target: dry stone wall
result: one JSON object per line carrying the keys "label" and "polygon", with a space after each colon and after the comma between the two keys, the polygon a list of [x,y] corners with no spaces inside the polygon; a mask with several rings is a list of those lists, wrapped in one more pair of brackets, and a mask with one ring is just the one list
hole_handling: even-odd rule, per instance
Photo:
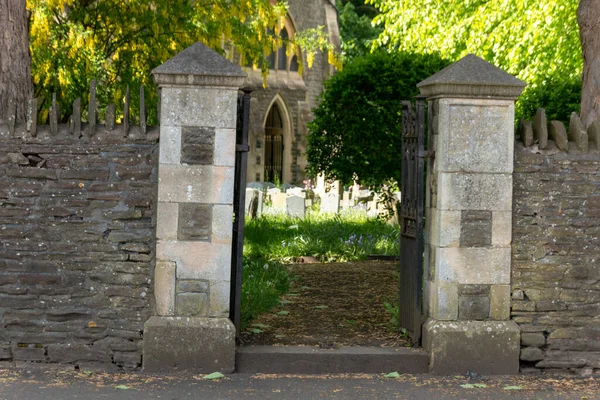
{"label": "dry stone wall", "polygon": [[523,143],[517,143],[515,153],[513,233],[512,318],[521,327],[521,365],[523,371],[565,369],[584,374],[600,373],[600,154],[594,126],[587,132],[577,128],[577,120],[571,122],[570,133],[554,120],[546,125],[544,113],[541,109],[533,124],[522,121],[520,135]]}
{"label": "dry stone wall", "polygon": [[113,119],[108,125],[82,124],[78,116],[68,124],[58,124],[55,117],[48,126],[32,126],[33,117],[27,126],[0,124],[0,361],[70,363],[86,368],[98,364],[103,368],[137,368],[141,365],[143,324],[154,312],[153,278],[154,274],[155,211],[157,183],[158,129],[141,126],[115,125]]}

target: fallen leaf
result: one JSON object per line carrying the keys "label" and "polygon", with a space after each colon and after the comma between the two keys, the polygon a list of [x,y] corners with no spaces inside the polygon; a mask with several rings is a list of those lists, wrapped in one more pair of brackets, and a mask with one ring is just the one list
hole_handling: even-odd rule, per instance
{"label": "fallen leaf", "polygon": [[114,389],[123,390],[128,390],[132,389],[132,387],[125,385],[119,385],[114,387],[116,388]]}
{"label": "fallen leaf", "polygon": [[285,310],[281,310],[283,311],[280,311],[276,314],[279,315],[289,315],[290,312]]}
{"label": "fallen leaf", "polygon": [[319,309],[325,309],[329,307],[325,305],[318,305],[320,306],[315,306],[312,308]]}
{"label": "fallen leaf", "polygon": [[387,378],[396,378],[400,377],[400,374],[398,372],[394,371],[394,372],[389,373],[384,376]]}
{"label": "fallen leaf", "polygon": [[293,304],[293,301],[287,300],[280,300],[280,304],[284,305],[289,304]]}
{"label": "fallen leaf", "polygon": [[216,380],[224,378],[224,376],[222,373],[218,372],[215,372],[204,376],[203,379],[210,380]]}
{"label": "fallen leaf", "polygon": [[263,332],[262,330],[257,328],[252,328],[254,329],[250,329],[250,332],[256,334],[262,333]]}

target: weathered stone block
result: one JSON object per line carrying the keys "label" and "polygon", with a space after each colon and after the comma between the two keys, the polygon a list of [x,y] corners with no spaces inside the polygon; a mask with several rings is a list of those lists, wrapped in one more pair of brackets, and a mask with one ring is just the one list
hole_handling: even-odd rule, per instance
{"label": "weathered stone block", "polygon": [[46,349],[42,347],[28,346],[24,347],[13,345],[12,348],[12,356],[13,360],[18,361],[46,361]]}
{"label": "weathered stone block", "polygon": [[177,293],[191,292],[192,293],[209,293],[209,282],[205,280],[177,280]]}
{"label": "weathered stone block", "polygon": [[544,334],[540,332],[536,333],[527,333],[525,332],[521,334],[521,344],[526,347],[542,347],[546,344],[546,340]]}
{"label": "weathered stone block", "polygon": [[512,211],[512,175],[506,174],[476,174],[454,173],[438,173],[438,195],[437,208],[444,210],[477,210],[500,211]]}
{"label": "weathered stone block", "polygon": [[209,298],[207,293],[178,293],[176,299],[176,315],[181,316],[196,317],[207,316],[209,309]]}
{"label": "weathered stone block", "polygon": [[226,244],[231,243],[233,232],[233,206],[229,205],[220,205],[218,204],[213,206],[212,211],[212,243],[221,243]]}
{"label": "weathered stone block", "polygon": [[510,245],[512,241],[512,212],[506,211],[496,211],[492,213],[492,246],[497,247],[505,247]]}
{"label": "weathered stone block", "polygon": [[160,141],[159,158],[160,164],[173,164],[177,165],[181,163],[181,149],[182,145],[181,140],[182,136],[181,134],[182,128],[179,126],[167,126],[161,124],[160,129]]}
{"label": "weathered stone block", "polygon": [[48,356],[51,362],[67,363],[79,361],[101,361],[110,363],[111,361],[110,353],[108,352],[106,347],[77,344],[52,344],[48,346]]}
{"label": "weathered stone block", "polygon": [[221,281],[230,279],[231,261],[231,244],[220,244],[204,242],[181,242],[159,241],[157,244],[157,260],[177,260],[177,278],[187,280],[212,280]]}
{"label": "weathered stone block", "polygon": [[492,244],[492,211],[471,211],[465,210],[461,212],[461,222],[460,247],[486,247]]}
{"label": "weathered stone block", "polygon": [[423,325],[423,345],[430,355],[430,372],[437,375],[449,375],[464,374],[469,371],[475,372],[482,375],[504,375],[517,374],[519,370],[520,331],[517,325],[511,321],[496,322],[492,321],[459,321],[447,322],[430,319]]}
{"label": "weathered stone block", "polygon": [[210,165],[214,164],[215,138],[215,128],[193,127],[185,126],[182,127],[181,150],[181,163],[193,165]]}
{"label": "weathered stone block", "polygon": [[156,263],[154,288],[156,303],[156,311],[159,316],[171,316],[175,314],[175,296],[176,274],[176,262],[164,261],[159,259]]}
{"label": "weathered stone block", "polygon": [[569,147],[566,129],[564,125],[561,121],[551,121],[549,124],[549,132],[550,136],[554,141],[558,149],[564,151],[568,151]]}
{"label": "weathered stone block", "polygon": [[215,133],[214,163],[217,166],[226,166],[235,167],[236,134],[236,129],[217,129]]}
{"label": "weathered stone block", "polygon": [[439,147],[436,151],[436,171],[447,172],[512,173],[513,167],[514,137],[514,102],[509,100],[463,99],[440,99],[439,130]]}
{"label": "weathered stone block", "polygon": [[531,362],[539,361],[543,359],[544,359],[544,354],[542,350],[536,347],[526,347],[521,350],[520,357],[521,360]]}
{"label": "weathered stone block", "polygon": [[217,372],[230,373],[234,371],[235,365],[235,328],[228,318],[200,318],[174,317],[168,318],[152,317],[145,323],[144,329],[143,367],[146,372],[171,372],[175,370],[190,370],[200,373],[208,373]]}
{"label": "weathered stone block", "polygon": [[456,284],[450,283],[436,282],[438,283],[432,283],[429,288],[429,296],[430,298],[429,305],[431,316],[439,320],[453,321],[458,319],[458,303],[459,299],[458,292],[458,288]]}
{"label": "weathered stone block", "polygon": [[176,239],[177,237],[178,226],[179,204],[177,203],[157,202],[157,212],[156,235],[157,239]]}
{"label": "weathered stone block", "polygon": [[433,208],[435,209],[429,209],[427,215],[431,215],[433,217],[427,219],[428,227],[428,231],[430,232],[429,239],[430,244],[442,247],[459,247],[460,243],[461,223],[461,211],[456,211],[440,210]]}
{"label": "weathered stone block", "polygon": [[510,307],[511,303],[510,292],[511,288],[510,285],[492,285],[490,291],[490,299],[491,303],[490,308],[490,318],[493,320],[508,320],[510,317]]}
{"label": "weathered stone block", "polygon": [[209,316],[214,317],[228,317],[230,309],[230,297],[231,283],[228,276],[227,280],[216,281],[212,280],[210,282],[210,303]]}
{"label": "weathered stone block", "polygon": [[510,284],[511,248],[436,248],[436,274],[439,281],[460,283],[461,284]]}
{"label": "weathered stone block", "polygon": [[533,131],[535,139],[538,141],[538,145],[539,149],[545,149],[548,145],[548,128],[546,114],[544,109],[538,109],[535,116],[533,126]]}
{"label": "weathered stone block", "polygon": [[158,202],[177,202],[181,203],[190,202],[198,203],[233,204],[233,193],[234,171],[234,167],[193,166],[183,165],[168,165],[164,164],[159,167],[159,179]]}
{"label": "weathered stone block", "polygon": [[179,205],[178,224],[178,232],[177,236],[178,240],[191,241],[210,241],[211,237],[212,223],[212,205],[208,204],[188,203],[182,203]]}
{"label": "weathered stone block", "polygon": [[484,320],[488,319],[490,312],[490,301],[489,297],[485,296],[475,296],[461,295],[459,298],[459,313],[458,320]]}
{"label": "weathered stone block", "polygon": [[174,126],[199,126],[235,129],[237,117],[237,89],[223,89],[202,87],[202,88],[163,87],[161,90],[161,125]]}

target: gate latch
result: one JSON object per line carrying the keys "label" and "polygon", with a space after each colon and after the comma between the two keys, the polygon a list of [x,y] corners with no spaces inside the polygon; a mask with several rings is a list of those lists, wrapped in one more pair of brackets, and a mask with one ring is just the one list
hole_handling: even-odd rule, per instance
{"label": "gate latch", "polygon": [[424,159],[424,158],[435,159],[435,151],[433,150],[428,150],[426,151],[419,151],[418,154],[417,158]]}

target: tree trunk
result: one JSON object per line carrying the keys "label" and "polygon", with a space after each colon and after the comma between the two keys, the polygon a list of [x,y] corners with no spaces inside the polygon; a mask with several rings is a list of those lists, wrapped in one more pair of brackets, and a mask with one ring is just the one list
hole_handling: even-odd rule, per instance
{"label": "tree trunk", "polygon": [[590,126],[593,121],[600,119],[600,0],[580,0],[577,15],[578,22],[580,29],[580,35],[584,60],[582,90],[581,114],[581,118],[586,128]]}
{"label": "tree trunk", "polygon": [[28,21],[26,6],[26,0],[0,0],[0,120],[6,120],[8,112],[8,102],[14,102],[16,107],[16,122],[26,121],[28,101],[33,97],[33,85],[31,77],[31,59],[29,51],[29,44]]}

